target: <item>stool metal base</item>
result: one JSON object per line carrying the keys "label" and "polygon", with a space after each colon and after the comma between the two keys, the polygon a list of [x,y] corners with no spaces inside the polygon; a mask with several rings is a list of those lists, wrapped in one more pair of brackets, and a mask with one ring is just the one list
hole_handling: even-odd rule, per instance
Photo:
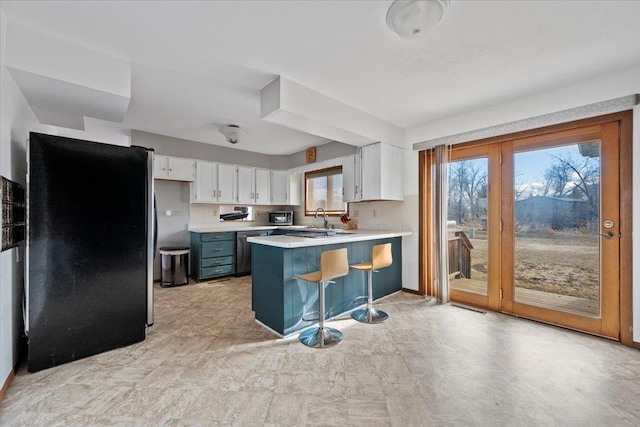
{"label": "stool metal base", "polygon": [[299,339],[305,345],[314,348],[329,348],[338,345],[344,338],[342,333],[338,329],[323,327],[325,328],[316,328],[310,329],[301,333]]}
{"label": "stool metal base", "polygon": [[388,314],[383,311],[372,308],[365,308],[353,311],[351,315],[353,319],[360,322],[372,324],[377,323],[383,322],[388,319]]}

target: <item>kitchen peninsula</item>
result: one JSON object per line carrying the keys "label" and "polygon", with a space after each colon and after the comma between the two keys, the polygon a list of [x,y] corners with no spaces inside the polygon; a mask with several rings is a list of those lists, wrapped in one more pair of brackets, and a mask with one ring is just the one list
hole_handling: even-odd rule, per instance
{"label": "kitchen peninsula", "polygon": [[[320,254],[325,251],[347,247],[350,265],[370,260],[372,246],[384,243],[392,243],[393,265],[374,274],[373,290],[375,299],[400,291],[402,287],[402,261],[401,236],[409,236],[412,232],[374,231],[340,232],[336,236],[318,235],[313,237],[301,235],[279,235],[252,237],[248,239],[252,246],[252,307],[257,321],[281,336],[289,336],[317,322],[312,320],[303,320],[304,314],[317,310],[317,286],[300,279],[293,279],[296,275],[308,273],[320,269]],[[326,287],[326,315],[327,319],[340,315],[361,305],[362,301],[354,302],[355,298],[366,294],[366,275],[356,270],[351,270],[348,275],[337,279]]]}

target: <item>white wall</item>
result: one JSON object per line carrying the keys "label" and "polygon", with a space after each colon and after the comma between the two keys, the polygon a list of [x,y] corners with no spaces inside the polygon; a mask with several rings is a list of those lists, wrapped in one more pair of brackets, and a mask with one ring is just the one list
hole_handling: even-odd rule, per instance
{"label": "white wall", "polygon": [[[157,239],[157,248],[165,246],[189,246],[189,237],[188,228],[189,224],[190,192],[189,183],[174,181],[165,181],[155,180],[155,193],[157,205],[158,234]],[[159,280],[161,276],[161,267],[160,262],[161,258],[156,250],[154,265],[154,280]],[[171,216],[166,215],[167,210],[171,210]]]}
{"label": "white wall", "polygon": [[[29,131],[50,132],[49,128],[39,125],[32,111],[5,67],[6,18],[0,10],[0,91],[1,95],[0,100],[0,175],[24,185],[26,176],[26,141]],[[4,384],[19,357],[19,344],[23,326],[21,305],[23,292],[24,262],[24,245],[0,253],[0,387]]]}
{"label": "white wall", "polygon": [[[405,130],[405,157],[406,161],[405,180],[405,192],[408,198],[418,193],[418,153],[412,149],[413,144],[440,137],[452,135],[564,110],[633,94],[640,94],[640,63],[589,79],[560,87],[548,88],[540,92],[499,104],[458,114],[418,125]],[[634,182],[633,196],[634,200],[633,219],[635,224],[634,243],[634,266],[640,266],[640,223],[640,107],[635,107],[634,112],[634,160],[633,164]],[[633,340],[640,343],[640,267],[634,270],[633,294],[634,298],[633,306],[635,327]],[[418,218],[418,204],[405,203],[405,217]],[[417,253],[418,249],[417,239],[411,242],[407,239],[403,249],[403,254]],[[404,273],[408,275],[417,274],[413,266],[406,265]]]}

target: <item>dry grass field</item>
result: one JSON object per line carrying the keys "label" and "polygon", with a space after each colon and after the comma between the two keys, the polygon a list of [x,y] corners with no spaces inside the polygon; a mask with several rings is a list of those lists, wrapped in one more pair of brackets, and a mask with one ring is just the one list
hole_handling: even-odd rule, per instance
{"label": "dry grass field", "polygon": [[[515,278],[517,287],[536,290],[563,295],[579,297],[595,301],[599,300],[599,236],[568,231],[539,234],[523,233],[516,236]],[[472,267],[472,279],[481,280],[487,280],[487,245],[486,234],[475,232],[475,239],[469,239],[475,248],[471,251]]]}

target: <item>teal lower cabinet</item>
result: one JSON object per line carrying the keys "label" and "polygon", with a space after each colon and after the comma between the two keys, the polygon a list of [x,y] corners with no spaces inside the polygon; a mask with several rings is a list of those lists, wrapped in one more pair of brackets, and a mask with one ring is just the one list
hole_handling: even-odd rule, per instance
{"label": "teal lower cabinet", "polygon": [[[257,320],[277,333],[284,336],[292,334],[317,322],[302,320],[304,314],[318,309],[318,296],[317,285],[300,279],[294,279],[293,276],[319,270],[320,266],[320,254],[325,251],[347,247],[350,265],[370,260],[372,246],[379,244],[392,242],[393,265],[373,274],[374,300],[398,291],[402,289],[402,264],[401,237],[371,240],[338,244],[313,246],[297,248],[285,248],[252,243],[252,306]],[[354,303],[355,298],[366,294],[367,284],[366,273],[351,269],[348,275],[337,279],[326,287],[326,319],[334,317],[351,310],[361,304]]]}
{"label": "teal lower cabinet", "polygon": [[217,277],[231,275],[235,273],[235,252],[236,236],[235,232],[226,232],[206,233],[190,232],[190,253],[191,275],[195,280],[200,281]]}

